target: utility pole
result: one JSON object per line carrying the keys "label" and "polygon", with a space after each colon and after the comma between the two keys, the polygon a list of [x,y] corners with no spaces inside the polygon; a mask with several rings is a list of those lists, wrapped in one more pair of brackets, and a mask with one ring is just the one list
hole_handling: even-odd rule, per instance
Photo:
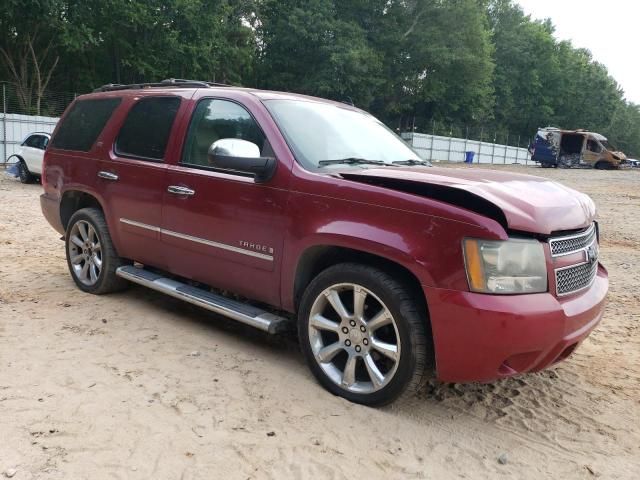
{"label": "utility pole", "polygon": [[4,82],[2,85],[3,109],[3,150],[2,163],[6,165],[7,160],[6,156],[7,150],[7,132],[6,134],[7,122],[6,117],[7,113],[6,90],[6,85]]}

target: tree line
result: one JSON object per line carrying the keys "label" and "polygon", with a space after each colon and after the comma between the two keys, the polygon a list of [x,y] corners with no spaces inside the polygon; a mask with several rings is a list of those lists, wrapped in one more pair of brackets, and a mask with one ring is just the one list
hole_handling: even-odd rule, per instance
{"label": "tree line", "polygon": [[554,38],[552,22],[532,20],[511,0],[3,0],[0,10],[0,79],[13,83],[17,93],[31,110],[42,108],[37,104],[46,91],[86,92],[105,83],[135,83],[175,77],[305,93],[350,102],[378,116],[393,129],[430,132],[434,124],[451,125],[453,134],[465,134],[458,127],[465,125],[530,139],[539,126],[591,129],[607,135],[611,143],[633,155],[640,154],[640,107],[625,100],[623,91],[601,63],[594,61],[590,52]]}

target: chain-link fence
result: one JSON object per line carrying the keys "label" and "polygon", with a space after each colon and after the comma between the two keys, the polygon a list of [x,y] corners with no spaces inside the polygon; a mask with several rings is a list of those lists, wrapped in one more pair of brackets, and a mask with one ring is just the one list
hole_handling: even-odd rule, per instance
{"label": "chain-link fence", "polygon": [[51,133],[55,127],[59,118],[77,94],[65,92],[49,92],[39,95],[34,91],[27,88],[22,88],[10,82],[0,82],[1,107],[0,128],[0,166],[12,161],[10,157],[16,153],[25,137],[31,133],[38,132],[44,132]]}
{"label": "chain-link fence", "polygon": [[423,159],[433,162],[460,162],[494,164],[516,164],[521,163],[527,165],[531,162],[529,152],[527,148],[461,138],[417,133],[402,133],[402,137]]}
{"label": "chain-link fence", "polygon": [[430,120],[420,128],[409,125],[401,132],[401,136],[426,160],[437,162],[463,162],[472,159],[472,163],[506,164],[513,163],[520,163],[527,164],[532,163],[528,147],[535,137],[536,127],[531,127],[531,134],[526,136],[511,133],[503,128],[491,124],[469,125],[458,125],[442,121]]}
{"label": "chain-link fence", "polygon": [[456,124],[432,119],[425,123],[419,128],[406,125],[401,129],[403,136],[412,133],[418,133],[438,137],[459,139],[489,144],[493,144],[526,149],[535,137],[538,125],[533,125],[529,128],[526,128],[527,136],[511,132],[504,128],[490,123],[490,122],[472,125]]}
{"label": "chain-link fence", "polygon": [[17,85],[15,83],[0,81],[0,85],[2,89],[2,114],[14,114],[40,116],[47,117],[57,117],[61,116],[65,109],[74,99],[78,95],[68,92],[55,92],[47,91],[40,96],[35,89],[24,88]]}

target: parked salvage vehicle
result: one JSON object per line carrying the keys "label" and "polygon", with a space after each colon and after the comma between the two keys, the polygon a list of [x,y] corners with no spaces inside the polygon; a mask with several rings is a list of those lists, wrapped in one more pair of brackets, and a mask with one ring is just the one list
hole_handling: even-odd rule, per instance
{"label": "parked salvage vehicle", "polygon": [[579,167],[590,167],[598,169],[607,169],[618,168],[627,159],[623,152],[613,150],[608,143],[607,138],[600,134],[583,130],[562,130],[551,126],[538,130],[534,141],[529,148],[533,161],[540,163],[543,168],[556,167],[564,168]]}
{"label": "parked salvage vehicle", "polygon": [[595,204],[588,196],[543,178],[481,169],[433,168],[376,118],[352,106],[301,95],[232,87],[202,82],[169,80],[155,84],[104,86],[95,93],[78,97],[61,118],[46,153],[41,204],[44,217],[64,237],[69,273],[79,289],[92,294],[109,294],[134,282],[270,333],[297,327],[301,348],[315,377],[330,392],[366,405],[381,405],[419,387],[430,375],[449,382],[487,381],[540,370],[568,357],[601,320],[608,286],[607,272],[599,261]]}
{"label": "parked salvage vehicle", "polygon": [[50,139],[50,134],[45,132],[35,132],[26,136],[21,145],[21,147],[16,154],[10,156],[7,161],[10,163],[14,162],[17,163],[18,177],[22,183],[30,183],[39,179],[42,173],[42,168],[44,153]]}
{"label": "parked salvage vehicle", "polygon": [[634,159],[627,159],[626,163],[632,168],[640,168],[640,160]]}

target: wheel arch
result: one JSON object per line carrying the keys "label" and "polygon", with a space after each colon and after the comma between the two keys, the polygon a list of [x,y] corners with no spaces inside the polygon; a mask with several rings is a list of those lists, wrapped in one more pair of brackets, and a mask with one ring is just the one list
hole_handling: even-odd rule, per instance
{"label": "wheel arch", "polygon": [[305,289],[318,274],[330,267],[342,263],[356,263],[377,268],[397,279],[408,288],[412,299],[416,302],[416,307],[424,323],[427,345],[427,364],[433,372],[437,372],[437,366],[434,335],[430,317],[427,299],[418,276],[408,268],[393,260],[383,256],[365,251],[334,245],[316,245],[306,249],[300,257],[296,270],[294,285],[294,297],[295,311],[298,311]]}
{"label": "wheel arch", "polygon": [[335,245],[316,245],[307,248],[301,255],[297,263],[293,285],[293,299],[295,312],[297,311],[303,294],[306,288],[319,273],[332,266],[341,263],[358,263],[375,267],[399,279],[411,290],[414,297],[418,300],[428,322],[428,305],[419,278],[410,270],[396,261],[380,255],[361,250]]}
{"label": "wheel arch", "polygon": [[60,201],[60,220],[63,228],[66,230],[69,221],[75,212],[83,208],[93,207],[105,211],[99,199],[90,193],[80,190],[66,190],[63,194]]}
{"label": "wheel arch", "polygon": [[607,170],[612,169],[614,168],[614,164],[610,161],[606,159],[599,159],[594,165],[594,169]]}

